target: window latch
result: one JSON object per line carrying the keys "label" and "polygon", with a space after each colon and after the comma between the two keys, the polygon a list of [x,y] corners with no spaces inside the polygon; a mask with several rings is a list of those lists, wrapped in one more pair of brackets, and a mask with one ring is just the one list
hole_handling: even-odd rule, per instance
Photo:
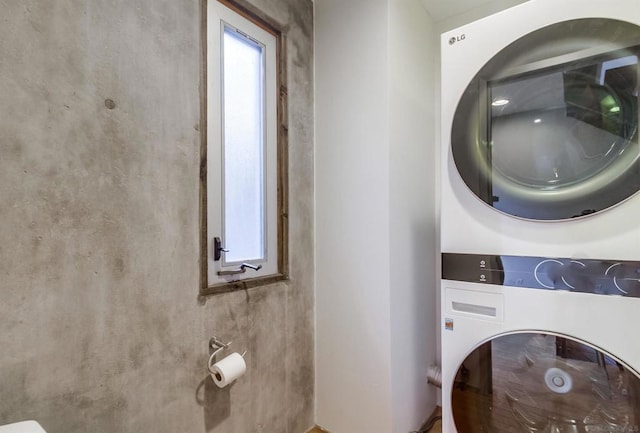
{"label": "window latch", "polygon": [[221,258],[221,253],[224,252],[229,252],[229,250],[222,247],[222,242],[220,238],[218,237],[214,237],[214,243],[213,247],[214,251],[214,261],[219,261]]}
{"label": "window latch", "polygon": [[240,269],[230,270],[225,270],[219,271],[216,273],[220,276],[231,275],[235,275],[245,273],[247,268],[253,269],[255,271],[259,271],[262,267],[262,265],[254,265],[247,263],[242,263],[239,268]]}

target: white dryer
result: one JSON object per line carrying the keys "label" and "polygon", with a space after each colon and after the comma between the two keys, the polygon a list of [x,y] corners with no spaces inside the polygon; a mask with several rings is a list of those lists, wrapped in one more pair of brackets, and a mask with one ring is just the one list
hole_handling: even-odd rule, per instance
{"label": "white dryer", "polygon": [[636,344],[631,330],[640,328],[640,290],[640,175],[639,112],[640,0],[534,0],[442,35],[442,85],[441,244],[443,268],[441,292],[442,333],[443,431],[447,433],[504,432],[640,432],[640,345]]}
{"label": "white dryer", "polygon": [[640,259],[640,196],[640,147],[638,143],[638,57],[640,53],[640,0],[532,0],[442,35],[442,132],[441,244],[443,252],[553,256],[581,258],[613,258],[631,260]]}

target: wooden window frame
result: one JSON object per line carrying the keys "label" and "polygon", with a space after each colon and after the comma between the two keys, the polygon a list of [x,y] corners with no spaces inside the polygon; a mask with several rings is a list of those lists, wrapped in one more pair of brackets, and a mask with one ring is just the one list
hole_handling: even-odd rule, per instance
{"label": "wooden window frame", "polygon": [[[200,127],[200,230],[200,296],[206,296],[263,286],[288,279],[288,109],[288,100],[286,66],[286,43],[284,27],[279,24],[245,1],[239,0],[201,0],[201,77],[200,94],[201,98],[200,109],[201,116]],[[209,236],[207,224],[208,207],[207,198],[207,112],[207,60],[208,56],[207,37],[208,21],[207,23],[208,3],[217,1],[255,24],[274,36],[276,40],[276,64],[277,114],[277,171],[276,175],[277,203],[277,270],[275,274],[209,285],[208,264],[211,251],[209,251]]]}

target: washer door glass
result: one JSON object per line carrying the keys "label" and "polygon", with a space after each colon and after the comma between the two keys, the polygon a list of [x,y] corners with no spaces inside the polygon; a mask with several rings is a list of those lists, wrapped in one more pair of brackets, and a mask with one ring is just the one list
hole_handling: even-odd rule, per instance
{"label": "washer door glass", "polygon": [[564,337],[541,333],[520,333],[499,336],[475,349],[459,367],[452,389],[452,406],[454,422],[459,433],[485,432],[490,433],[541,432],[557,433],[640,432],[640,378],[619,360],[585,343]]}
{"label": "washer door glass", "polygon": [[521,218],[537,220],[562,220],[591,214],[608,208],[628,198],[640,189],[638,130],[638,97],[640,41],[640,27],[626,22],[603,19],[582,19],[558,23],[529,34],[513,43],[500,52],[479,71],[462,95],[453,120],[451,138],[453,160],[464,182],[478,198],[499,211]]}

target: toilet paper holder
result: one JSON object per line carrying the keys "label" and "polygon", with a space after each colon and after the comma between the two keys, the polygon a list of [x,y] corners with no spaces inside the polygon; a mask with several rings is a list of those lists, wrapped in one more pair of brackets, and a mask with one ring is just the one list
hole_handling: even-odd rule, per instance
{"label": "toilet paper holder", "polygon": [[[228,348],[232,343],[231,341],[225,343],[217,337],[213,336],[209,341],[209,346],[213,351],[209,358],[207,365],[209,372],[213,374],[213,369],[212,371],[214,357],[221,351]],[[244,359],[244,357],[247,352],[246,349],[241,355]]]}

